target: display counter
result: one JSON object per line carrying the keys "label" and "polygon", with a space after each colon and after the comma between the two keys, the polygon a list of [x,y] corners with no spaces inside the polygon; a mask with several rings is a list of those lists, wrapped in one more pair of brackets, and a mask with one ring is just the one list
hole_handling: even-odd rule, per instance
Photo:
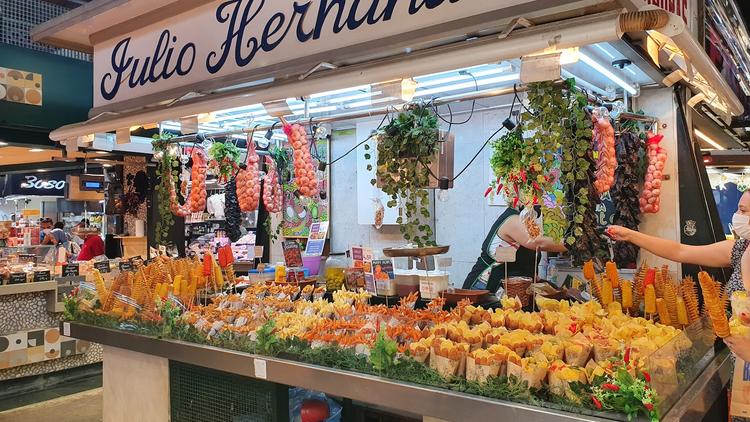
{"label": "display counter", "polygon": [[[104,345],[105,389],[116,388],[128,391],[149,391],[154,405],[142,404],[142,395],[125,394],[116,396],[117,408],[104,407],[104,421],[117,420],[121,416],[109,413],[129,409],[131,418],[133,409],[148,408],[152,411],[170,412],[164,404],[169,402],[169,379],[169,370],[151,370],[148,377],[129,376],[128,369],[146,365],[168,369],[170,360],[289,386],[296,386],[366,403],[401,413],[453,421],[524,419],[538,421],[595,421],[626,420],[625,415],[600,413],[586,415],[570,413],[560,409],[539,407],[487,398],[425,386],[399,382],[371,375],[339,370],[278,358],[272,358],[186,342],[160,339],[137,334],[78,323],[64,322],[61,326],[62,332],[66,335]],[[697,365],[705,367],[673,406],[662,416],[662,421],[700,420],[716,400],[720,398],[731,376],[732,365],[727,349],[716,353],[710,350]],[[108,386],[106,369],[110,364],[124,370],[122,374],[110,373],[110,377],[117,377],[117,386]],[[144,415],[153,420],[169,420],[169,413]],[[107,362],[111,358],[118,362]]]}

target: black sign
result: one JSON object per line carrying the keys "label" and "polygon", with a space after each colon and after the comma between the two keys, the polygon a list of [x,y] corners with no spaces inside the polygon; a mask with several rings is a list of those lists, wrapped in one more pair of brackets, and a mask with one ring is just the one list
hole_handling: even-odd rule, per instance
{"label": "black sign", "polygon": [[40,271],[35,271],[33,281],[36,282],[42,282],[51,281],[51,272],[48,270],[44,270]]}
{"label": "black sign", "polygon": [[55,196],[64,196],[64,192],[66,184],[66,172],[45,172],[47,173],[23,174],[11,174],[7,176],[8,180],[5,187],[4,195],[32,195]]}
{"label": "black sign", "polygon": [[133,264],[132,266],[131,262],[125,261],[120,261],[119,263],[119,267],[120,271],[132,271],[133,269]]}
{"label": "black sign", "polygon": [[37,256],[34,254],[19,254],[18,257],[18,262],[21,263],[31,263],[36,264],[37,262]]}
{"label": "black sign", "polygon": [[95,262],[94,264],[94,268],[98,270],[99,270],[100,273],[109,273],[111,272],[110,265],[109,261],[101,261],[99,262]]}
{"label": "black sign", "polygon": [[9,279],[9,283],[7,284],[22,284],[27,282],[27,276],[25,272],[20,272],[18,273],[11,273]]}
{"label": "black sign", "polygon": [[75,263],[77,264],[67,264],[63,265],[62,276],[65,277],[70,277],[79,276],[80,272],[79,268],[79,264]]}

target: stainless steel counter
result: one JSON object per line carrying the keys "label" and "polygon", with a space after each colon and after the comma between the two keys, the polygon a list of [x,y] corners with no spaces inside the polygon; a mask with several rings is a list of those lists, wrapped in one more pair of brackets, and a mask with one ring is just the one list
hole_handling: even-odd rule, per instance
{"label": "stainless steel counter", "polygon": [[[538,422],[599,421],[626,420],[623,415],[590,416],[469,395],[447,390],[399,382],[375,376],[338,370],[281,359],[264,357],[208,346],[178,341],[158,339],[122,331],[75,323],[63,323],[61,328],[64,335],[136,352],[292,386],[296,386],[408,413],[434,417],[449,421],[526,420]],[[710,362],[707,368],[672,409],[663,417],[664,421],[695,421],[719,397],[731,374],[731,364],[726,350],[715,356],[709,355]]]}

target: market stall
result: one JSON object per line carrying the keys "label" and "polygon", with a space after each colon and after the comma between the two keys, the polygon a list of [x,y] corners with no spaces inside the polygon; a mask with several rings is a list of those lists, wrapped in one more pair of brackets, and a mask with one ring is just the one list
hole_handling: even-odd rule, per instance
{"label": "market stall", "polygon": [[[156,190],[153,225],[156,254],[107,278],[95,267],[76,293],[67,297],[63,334],[105,344],[105,419],[202,420],[212,418],[290,418],[277,385],[300,387],[418,417],[477,421],[500,415],[567,420],[680,419],[702,414],[721,396],[731,371],[726,351],[714,352],[714,334],[743,333],[742,320],[721,318],[721,295],[709,274],[682,278],[681,267],[606,239],[603,228],[612,223],[677,240],[680,236],[677,153],[680,100],[688,91],[668,88],[680,81],[697,95],[690,103],[704,103],[728,117],[743,110],[678,17],[654,10],[626,13],[607,2],[572,2],[550,9],[526,1],[522,12],[504,4],[422,4],[369,10],[367,31],[351,10],[346,24],[355,38],[342,41],[343,3],[332,31],[330,9],[321,8],[315,26],[294,12],[257,10],[269,23],[242,49],[244,33],[229,31],[219,51],[213,43],[230,21],[249,31],[248,22],[234,22],[245,3],[202,5],[173,17],[153,15],[140,31],[112,26],[94,48],[98,76],[92,120],[60,129],[51,135],[69,150],[91,146],[91,133],[108,132],[117,143],[132,140],[128,127],[156,122],[181,134],[161,130],[152,142]],[[493,224],[500,210],[520,208],[520,242],[527,250],[526,280],[501,275],[492,290],[458,289],[472,269],[483,235],[501,230]],[[72,15],[38,29],[39,38],[78,40],[81,32],[133,18],[134,11],[113,5],[92,17]],[[231,384],[209,369],[251,378],[249,389],[205,416],[202,383]],[[176,257],[174,227],[204,221],[220,208],[225,223]],[[483,252],[494,261],[486,268],[509,267],[522,252],[490,241]],[[150,76],[122,78],[139,67],[136,55],[156,44]],[[236,278],[235,263],[249,253],[266,267]],[[165,48],[179,52],[172,72],[153,74]],[[262,390],[274,398],[269,409],[243,408]],[[564,258],[540,253],[539,239],[567,248]],[[216,28],[199,41],[189,35],[196,22]],[[254,235],[270,237],[266,254],[256,254]],[[711,323],[699,316],[698,293],[703,292]],[[211,204],[211,189],[217,189],[223,205]],[[350,254],[322,263],[326,252]],[[191,370],[204,372],[200,379],[178,376]],[[309,50],[301,56],[294,50],[310,39]],[[295,26],[298,44],[283,37]],[[257,65],[252,58],[279,48]],[[168,105],[137,108],[171,98]],[[211,93],[184,98],[184,91]],[[277,77],[279,67],[295,77]],[[234,49],[236,64],[226,60]]]}

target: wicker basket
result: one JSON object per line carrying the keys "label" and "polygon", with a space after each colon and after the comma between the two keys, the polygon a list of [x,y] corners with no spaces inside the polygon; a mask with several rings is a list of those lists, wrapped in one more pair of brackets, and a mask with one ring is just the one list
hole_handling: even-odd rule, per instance
{"label": "wicker basket", "polygon": [[518,297],[524,307],[531,305],[531,296],[529,289],[532,283],[532,279],[528,277],[510,277],[507,282],[507,291],[506,293],[508,298]]}

